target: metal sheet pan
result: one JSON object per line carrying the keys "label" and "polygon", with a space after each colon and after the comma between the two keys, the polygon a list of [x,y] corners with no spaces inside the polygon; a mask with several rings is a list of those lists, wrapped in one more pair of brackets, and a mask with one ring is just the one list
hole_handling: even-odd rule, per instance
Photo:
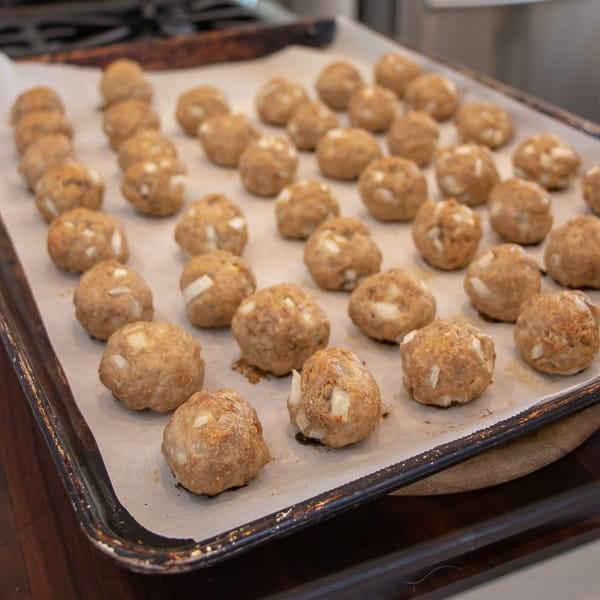
{"label": "metal sheet pan", "polygon": [[[286,534],[424,477],[597,402],[600,384],[595,381],[470,435],[434,447],[409,458],[259,519],[200,541],[164,538],[140,526],[120,504],[115,494],[93,435],[80,412],[46,333],[26,280],[6,231],[2,230],[2,258],[0,276],[3,284],[0,299],[2,316],[0,322],[3,340],[14,362],[35,415],[42,428],[84,529],[94,543],[121,563],[135,570],[173,572],[211,564],[273,537]],[[220,53],[218,36],[209,35],[211,51],[190,62],[194,47],[206,50],[206,41],[202,36],[181,41],[144,44],[50,57],[45,59],[96,64],[103,64],[117,55],[127,54],[144,62],[146,53],[154,67],[170,68],[216,60],[238,59],[253,56],[252,44],[258,40],[259,54],[268,51],[264,40],[275,39],[274,48],[283,46],[287,35],[290,42],[301,43],[304,37],[317,45],[329,41],[334,25],[331,21],[262,30],[247,30],[236,35],[231,32],[224,34],[227,42]],[[595,133],[593,125],[542,106],[557,119],[588,132]],[[173,44],[172,52],[164,52]],[[527,98],[530,105],[536,102]]]}

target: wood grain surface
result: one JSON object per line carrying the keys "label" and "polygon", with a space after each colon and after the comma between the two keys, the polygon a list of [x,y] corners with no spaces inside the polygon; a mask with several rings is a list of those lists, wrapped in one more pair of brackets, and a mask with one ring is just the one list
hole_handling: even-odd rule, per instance
{"label": "wood grain surface", "polygon": [[491,450],[401,489],[395,494],[402,495],[445,494],[478,489],[512,480],[533,472],[557,460],[577,447],[600,428],[600,405],[597,404],[516,440],[506,445]]}

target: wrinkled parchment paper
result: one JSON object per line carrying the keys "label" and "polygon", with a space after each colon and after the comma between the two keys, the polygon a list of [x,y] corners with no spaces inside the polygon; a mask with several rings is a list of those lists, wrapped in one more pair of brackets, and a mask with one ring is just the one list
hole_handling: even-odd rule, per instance
{"label": "wrinkled parchment paper", "polygon": [[[246,194],[235,171],[215,167],[206,160],[198,143],[182,134],[173,116],[177,96],[192,86],[211,83],[223,89],[235,110],[256,118],[252,100],[260,85],[280,74],[302,82],[314,95],[313,84],[320,69],[335,58],[347,58],[362,70],[366,80],[371,80],[371,64],[394,44],[347,21],[340,20],[337,41],[325,51],[291,47],[266,58],[252,61],[147,74],[156,91],[154,106],[161,116],[163,131],[173,139],[190,172],[186,198],[188,202],[210,192],[223,192],[240,205],[249,223],[249,241],[244,255],[254,268],[259,288],[285,281],[299,283],[321,303],[332,323],[331,345],[342,345],[358,353],[379,382],[389,415],[370,439],[338,452],[296,443],[285,405],[291,378],[270,378],[253,385],[230,367],[240,354],[229,331],[196,330],[187,323],[177,283],[185,261],[172,236],[177,217],[152,219],[138,215],[120,194],[121,173],[101,129],[98,88],[99,70],[55,65],[15,64],[0,56],[0,114],[6,115],[17,93],[43,82],[60,92],[74,128],[78,159],[99,171],[106,181],[105,210],[125,223],[131,251],[129,265],[140,272],[153,290],[157,317],[180,324],[200,341],[206,363],[206,388],[233,387],[257,408],[274,461],[247,487],[210,499],[194,496],[176,487],[160,452],[162,432],[169,416],[131,412],[116,402],[98,380],[97,369],[104,345],[89,338],[75,319],[71,296],[78,277],[58,271],[46,254],[46,227],[18,174],[11,128],[3,116],[1,127],[3,143],[0,152],[0,210],[27,275],[50,338],[66,374],[78,404],[95,437],[119,500],[140,524],[161,535],[204,540],[444,443],[491,425],[553,395],[599,376],[600,360],[583,373],[569,378],[541,376],[520,361],[512,342],[512,325],[484,322],[470,306],[462,290],[463,271],[446,275],[429,268],[415,253],[408,224],[380,224],[370,218],[360,201],[355,183],[328,182],[339,198],[342,214],[358,216],[367,222],[384,255],[383,268],[402,266],[424,278],[437,299],[439,317],[466,319],[493,335],[497,354],[495,381],[480,398],[466,406],[444,410],[416,405],[402,388],[398,347],[371,342],[352,325],[346,314],[348,294],[321,291],[313,283],[302,262],[303,243],[281,239],[276,230],[272,200]],[[503,178],[511,174],[509,157],[518,141],[537,132],[554,132],[581,152],[584,170],[600,162],[599,142],[415,54],[423,69],[447,73],[458,85],[462,100],[486,100],[505,105],[516,124],[516,139],[494,155]],[[553,194],[555,225],[575,216],[588,213],[576,183],[566,191]],[[314,155],[302,152],[297,178],[320,177]],[[497,244],[483,209],[479,209],[485,231],[481,249]],[[442,126],[441,145],[455,142],[455,131],[448,122]],[[426,171],[431,198],[440,198],[429,167]],[[542,246],[528,250],[541,262]],[[544,289],[556,287],[545,277]],[[278,131],[260,124],[264,132]],[[597,303],[600,293],[591,293]]]}

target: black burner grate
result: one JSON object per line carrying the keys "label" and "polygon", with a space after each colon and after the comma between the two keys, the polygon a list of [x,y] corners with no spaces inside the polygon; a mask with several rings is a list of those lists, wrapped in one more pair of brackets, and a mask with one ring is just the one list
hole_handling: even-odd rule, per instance
{"label": "black burner grate", "polygon": [[118,42],[176,36],[208,30],[229,28],[264,20],[253,7],[257,2],[228,2],[209,0],[148,0],[93,0],[85,2],[61,2],[11,3],[9,8],[4,1],[0,7],[0,50],[12,57],[23,57],[60,50],[85,49]]}

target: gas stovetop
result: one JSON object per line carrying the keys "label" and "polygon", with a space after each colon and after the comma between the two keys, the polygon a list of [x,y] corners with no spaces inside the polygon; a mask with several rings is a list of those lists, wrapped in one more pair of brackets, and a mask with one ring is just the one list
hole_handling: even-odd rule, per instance
{"label": "gas stovetop", "polygon": [[175,36],[210,30],[241,26],[258,22],[284,22],[292,19],[292,15],[269,0],[253,0],[225,1],[203,0],[93,0],[73,2],[25,1],[14,0],[0,4],[0,50],[12,57],[21,57],[61,50],[84,49],[118,42]]}

